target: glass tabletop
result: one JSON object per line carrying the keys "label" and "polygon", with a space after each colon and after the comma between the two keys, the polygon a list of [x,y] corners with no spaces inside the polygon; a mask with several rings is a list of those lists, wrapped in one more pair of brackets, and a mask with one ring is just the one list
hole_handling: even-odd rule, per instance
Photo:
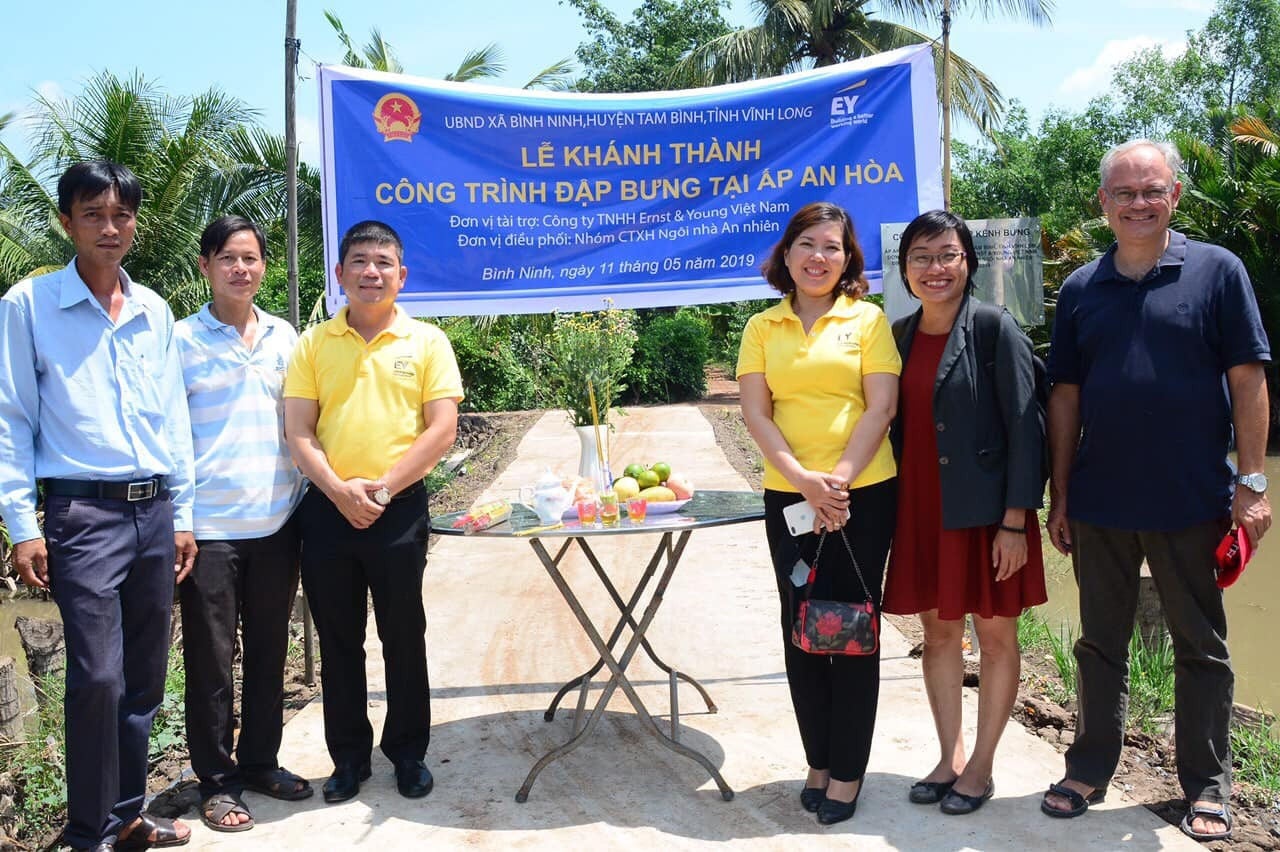
{"label": "glass tabletop", "polygon": [[[638,534],[702,528],[764,520],[763,495],[749,491],[722,491],[706,490],[696,492],[693,498],[676,512],[662,515],[650,512],[643,523],[634,525],[624,513],[617,526],[605,527],[597,523],[584,525],[575,519],[547,527],[541,524],[533,510],[521,503],[513,502],[511,518],[488,529],[469,534],[476,537],[537,537],[542,538]],[[466,512],[456,512],[431,518],[432,532],[441,535],[465,535],[465,530],[453,526]]]}

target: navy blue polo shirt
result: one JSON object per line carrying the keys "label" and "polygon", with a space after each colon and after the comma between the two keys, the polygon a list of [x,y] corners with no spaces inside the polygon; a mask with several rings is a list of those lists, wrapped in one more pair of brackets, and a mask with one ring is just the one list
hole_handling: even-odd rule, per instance
{"label": "navy blue polo shirt", "polygon": [[1169,244],[1155,268],[1139,283],[1123,277],[1114,268],[1115,245],[1097,260],[1072,273],[1060,289],[1048,368],[1052,381],[1079,385],[1082,434],[1068,489],[1069,518],[1098,526],[1139,530],[1176,530],[1228,516],[1234,477],[1227,458],[1232,434],[1231,405],[1224,372],[1235,365],[1271,361],[1269,345],[1243,262],[1229,252],[1170,231]]}

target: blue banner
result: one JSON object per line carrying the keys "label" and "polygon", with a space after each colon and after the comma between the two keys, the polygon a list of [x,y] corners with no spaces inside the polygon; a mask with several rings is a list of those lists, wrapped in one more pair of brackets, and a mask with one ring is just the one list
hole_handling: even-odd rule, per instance
{"label": "blue banner", "polygon": [[[942,205],[937,102],[931,52],[923,45],[794,75],[706,89],[633,95],[599,95],[517,91],[326,66],[320,68],[322,165],[327,265],[334,268],[341,233],[359,220],[377,219],[392,225],[405,240],[408,278],[399,302],[415,315],[507,314],[599,309],[606,298],[622,308],[721,302],[774,295],[758,271],[793,213],[812,200],[832,201],[851,211],[874,290],[880,289],[880,223],[903,221]],[[341,289],[331,280],[327,298],[331,312],[343,303]]]}

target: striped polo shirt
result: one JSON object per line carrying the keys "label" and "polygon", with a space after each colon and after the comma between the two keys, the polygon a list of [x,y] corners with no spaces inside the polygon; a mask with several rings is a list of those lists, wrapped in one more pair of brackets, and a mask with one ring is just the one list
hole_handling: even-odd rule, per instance
{"label": "striped polo shirt", "polygon": [[253,348],[246,347],[234,326],[217,321],[206,304],[199,312],[177,323],[175,331],[190,411],[195,464],[194,535],[198,539],[228,540],[264,537],[280,530],[300,500],[305,482],[292,461],[284,437],[282,392],[286,369],[298,335],[287,322],[255,307],[259,324]]}

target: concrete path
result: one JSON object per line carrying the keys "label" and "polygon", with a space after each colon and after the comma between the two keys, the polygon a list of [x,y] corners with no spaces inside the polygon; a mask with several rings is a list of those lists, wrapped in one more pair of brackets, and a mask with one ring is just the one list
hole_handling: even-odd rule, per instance
{"label": "concrete path", "polygon": [[[537,758],[569,738],[571,713],[544,723],[542,713],[558,686],[587,668],[597,656],[526,542],[441,538],[429,557],[425,586],[434,719],[428,761],[437,787],[425,800],[404,800],[396,792],[389,762],[375,753],[373,777],[352,801],[328,807],[317,790],[332,768],[323,741],[321,704],[314,701],[286,726],[282,763],[313,780],[318,794],[304,803],[285,803],[246,793],[259,825],[246,834],[217,834],[193,819],[193,848],[334,849],[355,845],[370,849],[708,849],[728,841],[736,849],[789,849],[810,841],[856,850],[1048,850],[1195,849],[1200,847],[1114,789],[1106,802],[1078,820],[1052,820],[1039,813],[1040,792],[1062,774],[1062,758],[1052,747],[1010,721],[996,760],[996,797],[974,816],[953,818],[907,801],[906,789],[936,763],[937,747],[920,671],[902,636],[885,625],[879,718],[868,775],[855,819],[823,828],[797,802],[806,770],[783,671],[775,592],[762,524],[707,529],[694,534],[648,637],[662,658],[700,678],[721,710],[711,715],[687,685],[679,692],[684,741],[711,757],[737,795],[726,803],[702,767],[664,748],[644,732],[619,690],[594,735],[577,750],[542,771],[525,805],[514,802],[514,793]],[[743,490],[748,487],[725,460],[702,413],[690,405],[633,410],[618,419],[612,454],[614,465],[665,460],[701,488]],[[485,497],[512,497],[547,467],[571,474],[579,447],[563,413],[550,412],[522,439],[516,460],[492,484]],[[650,536],[627,536],[599,544],[596,550],[625,596],[654,544]],[[576,549],[565,570],[590,612],[602,620],[616,611]],[[650,710],[666,721],[666,679],[642,656],[629,670]],[[372,634],[368,645],[371,712],[378,730],[383,708],[381,650]],[[977,693],[966,690],[967,741],[972,742]]]}

